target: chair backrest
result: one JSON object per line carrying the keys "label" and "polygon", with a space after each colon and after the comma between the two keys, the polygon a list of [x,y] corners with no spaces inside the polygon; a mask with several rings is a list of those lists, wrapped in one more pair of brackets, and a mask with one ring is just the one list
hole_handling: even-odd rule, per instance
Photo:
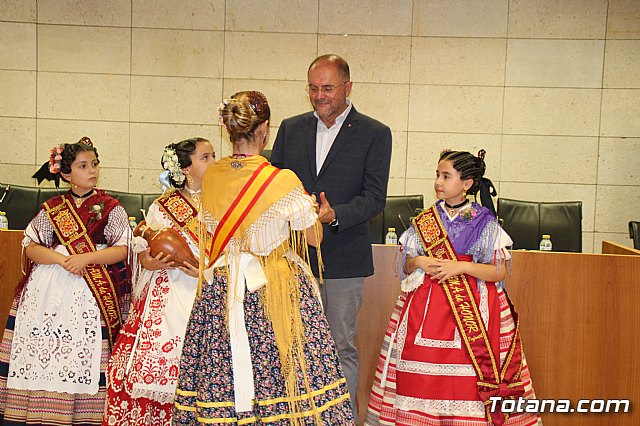
{"label": "chair backrest", "polygon": [[640,221],[630,221],[629,224],[629,235],[630,237],[633,241],[633,245],[635,249],[640,249]]}
{"label": "chair backrest", "polygon": [[582,201],[558,202],[543,202],[527,201],[498,198],[498,215],[503,221],[503,226],[506,232],[510,235],[514,242],[513,248],[535,250],[539,248],[539,242],[543,234],[550,234],[554,251],[573,252],[582,252]]}
{"label": "chair backrest", "polygon": [[[44,202],[55,196],[65,193],[66,189],[49,188],[29,187],[13,185],[0,184],[0,211],[6,211],[9,222],[9,229],[23,230],[38,212]],[[141,207],[147,210],[153,201],[161,195],[159,194],[145,194],[121,192],[108,190],[107,193],[117,199],[123,206],[129,216],[135,216],[138,222],[142,220]]]}
{"label": "chair backrest", "polygon": [[423,195],[404,195],[402,196],[388,196],[386,199],[386,204],[383,212],[369,221],[370,237],[372,243],[377,244],[384,243],[384,238],[389,227],[395,228],[398,236],[408,228],[410,227],[412,217],[416,216],[416,210],[424,207]]}
{"label": "chair backrest", "polygon": [[5,211],[9,222],[9,229],[18,230],[24,230],[28,224],[38,211],[40,205],[38,201],[38,196],[39,188],[26,187],[2,184],[0,190],[0,198],[2,201],[0,204],[0,210]]}
{"label": "chair backrest", "polygon": [[142,215],[140,210],[142,207],[142,194],[136,193],[131,193],[115,191],[108,191],[108,194],[119,201],[127,213],[128,216],[136,217],[136,221],[138,222],[142,219]]}

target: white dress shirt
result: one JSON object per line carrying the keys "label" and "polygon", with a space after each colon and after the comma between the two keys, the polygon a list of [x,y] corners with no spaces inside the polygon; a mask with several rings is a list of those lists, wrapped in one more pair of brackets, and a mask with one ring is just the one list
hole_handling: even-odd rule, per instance
{"label": "white dress shirt", "polygon": [[319,172],[346,118],[350,112],[352,107],[351,103],[347,98],[347,107],[336,119],[334,124],[329,129],[320,118],[315,111],[313,115],[317,118],[316,145],[316,171]]}

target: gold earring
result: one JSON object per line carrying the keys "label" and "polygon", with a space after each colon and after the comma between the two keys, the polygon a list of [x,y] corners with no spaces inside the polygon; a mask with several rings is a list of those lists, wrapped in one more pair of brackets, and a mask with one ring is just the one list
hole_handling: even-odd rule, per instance
{"label": "gold earring", "polygon": [[194,184],[193,183],[193,179],[190,175],[186,175],[187,183],[190,185]]}
{"label": "gold earring", "polygon": [[467,191],[465,190],[464,189],[462,194],[464,199],[465,198],[467,197]]}

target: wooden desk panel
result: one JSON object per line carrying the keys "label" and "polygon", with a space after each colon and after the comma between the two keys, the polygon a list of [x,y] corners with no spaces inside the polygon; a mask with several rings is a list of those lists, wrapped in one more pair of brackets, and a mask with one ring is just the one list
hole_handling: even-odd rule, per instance
{"label": "wooden desk panel", "polygon": [[607,254],[630,255],[640,255],[640,250],[625,246],[621,244],[615,242],[604,240],[602,242],[602,254]]}
{"label": "wooden desk panel", "polygon": [[[542,414],[546,426],[571,426],[575,425],[598,426],[628,426],[640,424],[640,409],[633,406],[640,403],[640,349],[635,337],[640,327],[639,310],[637,306],[640,302],[640,257],[630,256],[513,251],[513,273],[507,280],[508,292],[519,314],[522,340],[538,399],[569,399],[574,405],[581,399],[631,399],[631,414]],[[364,419],[377,359],[389,317],[399,290],[399,278],[394,275],[394,253],[390,247],[374,246],[375,275],[366,279],[364,301],[359,318],[360,377],[358,403],[361,425]]]}
{"label": "wooden desk panel", "polygon": [[360,424],[363,424],[370,393],[374,378],[376,366],[388,323],[400,291],[400,284],[399,271],[395,270],[401,266],[399,246],[373,245],[375,272],[373,276],[365,278],[363,300],[358,320],[358,333],[356,344],[358,348],[360,369],[357,401]]}
{"label": "wooden desk panel", "polygon": [[0,299],[0,337],[4,332],[5,326],[12,302],[15,288],[22,275],[21,268],[21,242],[23,238],[23,231],[9,230],[2,230],[0,233],[0,293],[2,296]]}
{"label": "wooden desk panel", "polygon": [[633,256],[599,255],[563,253],[525,252],[515,251],[513,255],[513,274],[506,281],[509,294],[520,316],[522,339],[538,399],[569,399],[575,404],[581,399],[631,399],[631,414],[546,414],[543,418],[545,425],[570,425],[616,426],[640,424],[640,410],[633,406],[640,402],[640,361],[636,336],[640,324],[638,304],[640,300],[640,258]]}

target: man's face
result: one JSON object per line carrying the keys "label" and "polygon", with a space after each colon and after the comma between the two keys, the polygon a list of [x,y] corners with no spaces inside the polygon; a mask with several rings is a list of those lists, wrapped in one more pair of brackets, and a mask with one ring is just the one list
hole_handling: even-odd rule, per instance
{"label": "man's face", "polygon": [[351,81],[345,81],[340,75],[336,66],[329,62],[321,62],[308,71],[308,89],[310,100],[314,110],[323,121],[329,126],[333,124],[338,116],[347,108],[347,104],[346,100],[350,93],[352,85]]}

